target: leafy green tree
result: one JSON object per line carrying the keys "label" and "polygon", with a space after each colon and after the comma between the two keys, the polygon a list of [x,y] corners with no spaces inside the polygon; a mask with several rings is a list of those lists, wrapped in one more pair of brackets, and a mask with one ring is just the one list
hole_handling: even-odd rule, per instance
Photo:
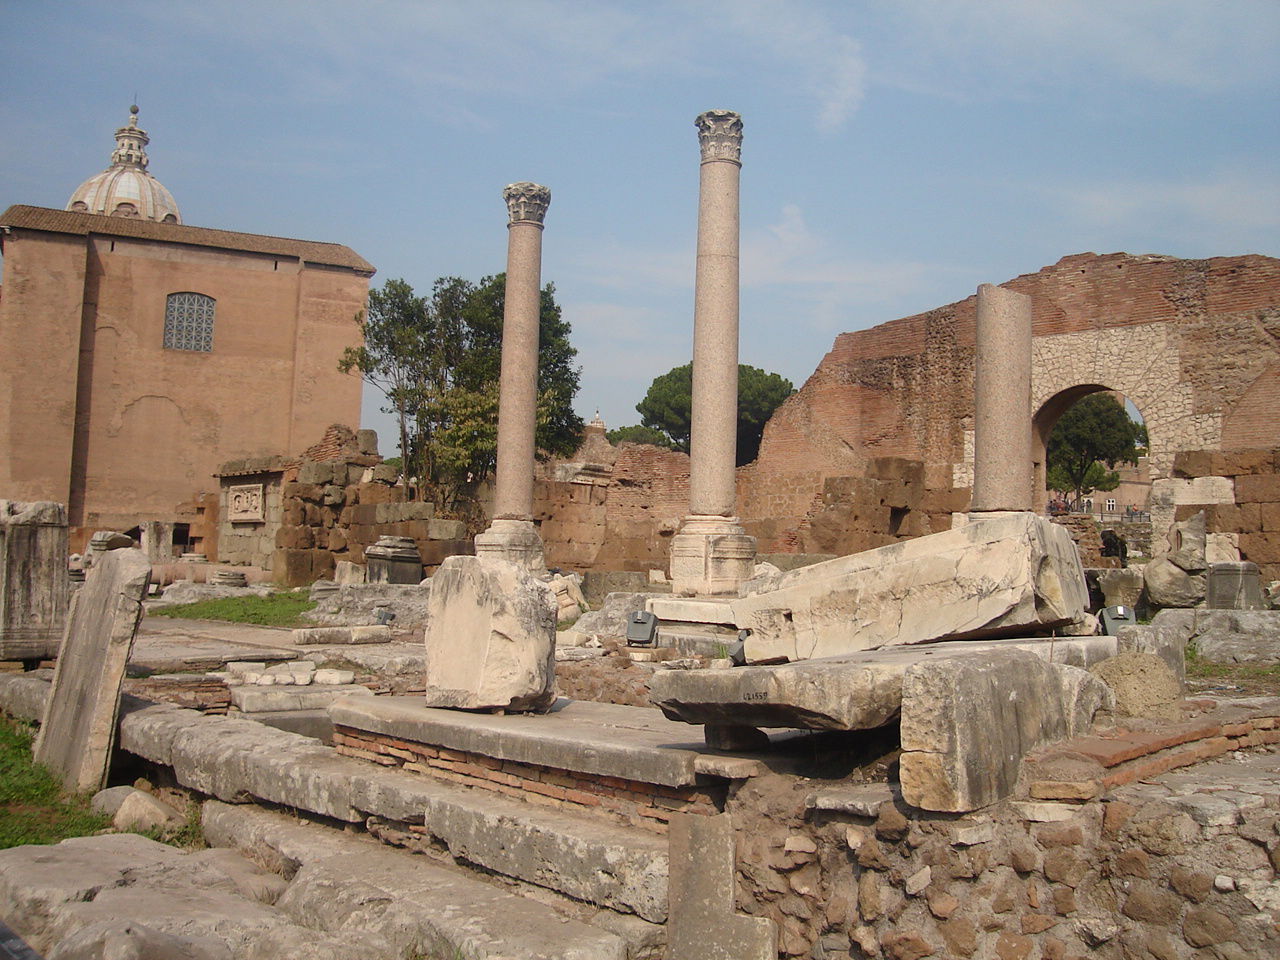
{"label": "leafy green tree", "polygon": [[[338,367],[345,372],[356,371],[384,392],[399,422],[404,473],[421,478],[441,506],[452,500],[460,486],[487,478],[496,465],[498,395],[506,276],[499,274],[474,283],[454,276],[437,279],[429,297],[418,297],[404,280],[389,280],[381,290],[371,291],[369,311],[356,317],[366,336],[364,347],[345,350]],[[578,390],[580,370],[573,362],[577,352],[568,339],[572,330],[555,301],[552,283],[541,291],[537,443],[541,455],[562,455],[574,451],[580,441],[583,424],[570,405]]]}
{"label": "leafy green tree", "polygon": [[1073,495],[1073,503],[1095,491],[1116,489],[1120,479],[1114,468],[1119,462],[1138,463],[1139,447],[1146,443],[1146,428],[1132,419],[1111,393],[1099,392],[1085,396],[1062,415],[1051,431],[1047,442],[1046,477],[1049,488]]}
{"label": "leafy green tree", "polygon": [[[754,460],[757,456],[765,424],[773,413],[794,391],[793,383],[777,374],[769,373],[755,367],[740,363],[738,373],[737,465],[741,466]],[[688,452],[690,439],[692,396],[692,364],[685,364],[655,378],[644,398],[636,407],[642,418],[642,425],[661,431],[670,438],[676,449]]]}
{"label": "leafy green tree", "polygon": [[355,371],[384,394],[389,404],[382,411],[396,414],[401,452],[409,449],[410,431],[419,407],[421,386],[431,365],[429,357],[434,339],[424,300],[414,294],[413,288],[402,279],[389,279],[380,290],[370,290],[367,310],[356,314],[355,319],[363,334],[363,345],[344,349],[337,365],[343,374]]}
{"label": "leafy green tree", "polygon": [[670,437],[660,430],[642,425],[630,425],[607,431],[606,436],[610,443],[617,444],[628,442],[657,446],[673,450],[674,444]]}

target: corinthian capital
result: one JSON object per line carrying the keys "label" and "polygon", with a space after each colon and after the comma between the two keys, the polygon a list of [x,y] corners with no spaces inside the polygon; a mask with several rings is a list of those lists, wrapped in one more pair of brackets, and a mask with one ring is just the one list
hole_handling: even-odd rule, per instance
{"label": "corinthian capital", "polygon": [[740,157],[743,129],[741,116],[735,112],[723,110],[709,110],[699,115],[695,121],[700,142],[702,162],[717,160],[725,160],[740,164]]}
{"label": "corinthian capital", "polygon": [[533,222],[541,225],[551,200],[551,192],[548,187],[530,182],[518,182],[508,185],[503,192],[503,196],[508,206],[511,223],[522,222]]}

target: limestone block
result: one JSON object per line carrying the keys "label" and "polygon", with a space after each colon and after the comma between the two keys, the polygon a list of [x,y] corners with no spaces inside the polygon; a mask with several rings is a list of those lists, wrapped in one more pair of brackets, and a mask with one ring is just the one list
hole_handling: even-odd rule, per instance
{"label": "limestone block", "polygon": [[1177,702],[1182,697],[1182,686],[1180,680],[1162,659],[1151,653],[1125,652],[1092,667],[1090,672],[1108,685],[1114,695],[1116,715],[1128,717],[1146,717],[1170,721],[1182,719]]}
{"label": "limestone block", "polygon": [[62,504],[49,501],[21,502],[0,499],[0,659],[38,659],[56,654],[64,629],[70,598],[70,582],[68,576],[68,534],[66,510]]}
{"label": "limestone block", "polygon": [[748,662],[761,662],[835,656],[860,650],[948,639],[991,638],[1047,629],[1079,620],[1088,602],[1084,573],[1074,543],[1065,529],[1031,513],[1012,513],[972,521],[958,528],[783,573],[778,590],[733,601],[732,607],[737,627],[753,630],[745,645]]}
{"label": "limestone block", "polygon": [[466,535],[465,525],[462,521],[431,518],[428,524],[428,538],[434,540],[462,540]]}
{"label": "limestone block", "polygon": [[446,560],[432,579],[426,635],[426,704],[431,706],[485,709],[540,710],[553,703],[556,601],[548,585],[518,565],[504,561],[474,557],[451,557]]}
{"label": "limestone block", "polygon": [[1147,564],[1144,570],[1144,581],[1149,601],[1157,607],[1193,607],[1205,599],[1206,575],[1202,573],[1189,573],[1164,556]]}
{"label": "limestone block", "polygon": [[657,672],[650,681],[650,699],[669,718],[697,724],[723,724],[827,730],[858,730],[879,727],[896,719],[902,704],[904,674],[917,664],[1016,650],[1029,652],[1056,663],[1086,667],[1114,656],[1118,645],[1113,637],[1082,637],[1047,640],[1021,640],[969,641],[898,647],[770,666],[749,666],[723,670],[666,670]]}
{"label": "limestone block", "polygon": [[1266,609],[1262,594],[1260,572],[1256,564],[1248,561],[1230,562],[1212,562],[1209,567],[1206,584],[1206,606],[1211,609],[1257,610]]}
{"label": "limestone block", "polygon": [[1240,534],[1236,532],[1208,532],[1206,538],[1206,561],[1210,566],[1215,563],[1230,563],[1240,561],[1240,552],[1239,548]]}
{"label": "limestone block", "polygon": [[1107,607],[1121,605],[1131,608],[1137,607],[1144,586],[1143,567],[1129,567],[1099,570],[1098,581]]}
{"label": "limestone block", "polygon": [[727,813],[709,817],[680,814],[672,818],[670,829],[670,905],[667,929],[669,960],[775,960],[778,954],[778,931],[772,919],[737,915],[735,908],[735,845],[731,818]]}
{"label": "limestone block", "polygon": [[1189,573],[1195,573],[1205,570],[1207,566],[1207,530],[1205,511],[1199,511],[1188,519],[1172,524],[1169,536],[1170,551],[1166,558]]}
{"label": "limestone block", "polygon": [[371,625],[300,628],[292,630],[292,642],[297,645],[348,644],[384,643],[392,641],[391,631],[387,625]]}
{"label": "limestone block", "polygon": [[88,573],[85,583],[75,597],[34,754],[35,760],[55,772],[69,790],[96,791],[103,786],[116,733],[121,684],[137,628],[143,614],[143,603],[150,580],[152,567],[139,549],[116,549],[102,554]]}
{"label": "limestone block", "polygon": [[900,775],[904,800],[914,806],[933,811],[964,812],[981,808],[1010,795],[1016,785],[1022,757],[1036,746],[1086,732],[1096,711],[1111,702],[1107,685],[1080,668],[1049,662],[1024,650],[920,663],[907,670],[903,680],[901,724],[902,753]]}
{"label": "limestone block", "polygon": [[574,629],[581,633],[605,637],[625,637],[628,618],[632,612],[646,610],[646,601],[653,597],[668,596],[664,594],[655,594],[643,592],[615,591],[607,594],[600,609],[591,611],[579,618]]}

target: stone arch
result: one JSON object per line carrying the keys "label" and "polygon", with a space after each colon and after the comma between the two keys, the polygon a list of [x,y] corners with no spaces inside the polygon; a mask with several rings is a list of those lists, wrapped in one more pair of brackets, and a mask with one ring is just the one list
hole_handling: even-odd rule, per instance
{"label": "stone arch", "polygon": [[[1098,383],[1076,385],[1062,390],[1046,400],[1032,416],[1032,449],[1034,478],[1033,491],[1036,498],[1044,498],[1046,489],[1046,455],[1047,441],[1054,426],[1063,414],[1084,397],[1097,392],[1117,392],[1111,387]],[[1045,503],[1037,502],[1036,508],[1043,511]],[[1143,409],[1135,402],[1140,414]]]}
{"label": "stone arch", "polygon": [[1197,410],[1193,387],[1180,378],[1182,366],[1177,333],[1172,324],[1152,323],[1096,329],[1082,332],[1037,337],[1033,338],[1032,393],[1033,450],[1038,454],[1037,479],[1043,480],[1043,442],[1058,417],[1075,401],[1097,390],[1112,390],[1129,398],[1142,414],[1147,427],[1150,446],[1148,461],[1153,478],[1171,476],[1174,455],[1179,451],[1216,448],[1221,440],[1222,418],[1220,410]]}

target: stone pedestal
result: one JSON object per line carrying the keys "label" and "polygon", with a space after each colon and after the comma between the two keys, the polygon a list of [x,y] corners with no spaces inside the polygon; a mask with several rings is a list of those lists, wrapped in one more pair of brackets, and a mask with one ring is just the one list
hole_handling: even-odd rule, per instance
{"label": "stone pedestal", "polygon": [[746,535],[736,517],[690,516],[684,519],[679,533],[673,537],[670,554],[670,571],[674,592],[686,595],[711,596],[736,596],[740,585],[751,576],[754,565],[756,546],[755,538]]}
{"label": "stone pedestal", "polygon": [[728,111],[707,111],[696,118],[701,152],[699,215],[695,292],[690,481],[690,510],[671,546],[670,571],[674,593],[704,596],[736,595],[740,584],[752,575],[756,541],[747,535],[735,515],[739,300],[739,187],[742,122],[738,114]]}
{"label": "stone pedestal", "polygon": [[423,565],[420,553],[415,541],[410,537],[383,536],[365,551],[368,583],[419,584],[423,578]]}
{"label": "stone pedestal", "polygon": [[981,284],[977,290],[975,366],[974,476],[971,512],[1033,511],[1033,474],[1031,390],[1032,298],[991,284]]}
{"label": "stone pedestal", "polygon": [[1262,594],[1260,572],[1257,564],[1247,561],[1213,563],[1209,565],[1206,583],[1206,606],[1211,609],[1244,610],[1265,610],[1266,606]]}
{"label": "stone pedestal", "polygon": [[546,571],[543,545],[533,521],[499,518],[493,521],[488,529],[474,538],[476,556],[496,560],[501,560],[519,565],[534,575],[540,575]]}
{"label": "stone pedestal", "polygon": [[49,501],[23,502],[0,500],[0,660],[40,659],[56,655],[61,641],[69,604],[70,584],[68,569],[68,531],[65,505]]}
{"label": "stone pedestal", "polygon": [[540,308],[540,275],[543,222],[551,197],[549,188],[528,181],[508,185],[503,192],[510,215],[500,385],[497,457],[494,491],[493,524],[475,540],[477,555],[513,562],[536,572],[544,571],[543,547],[533,522],[533,482],[535,451]]}

